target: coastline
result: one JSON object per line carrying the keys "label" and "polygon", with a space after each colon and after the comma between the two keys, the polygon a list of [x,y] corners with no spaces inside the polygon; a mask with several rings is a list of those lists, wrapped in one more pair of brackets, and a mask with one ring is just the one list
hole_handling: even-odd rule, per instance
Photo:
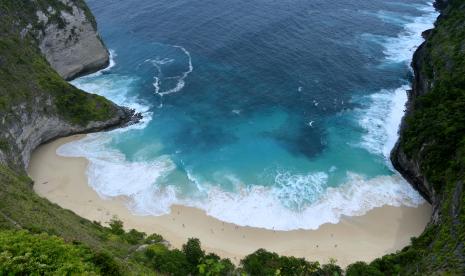
{"label": "coastline", "polygon": [[314,230],[273,231],[259,228],[245,227],[223,222],[208,215],[200,209],[182,206],[173,206],[170,214],[157,217],[151,216],[139,216],[132,214],[126,206],[127,198],[102,199],[87,183],[86,169],[88,162],[85,158],[74,158],[58,156],[55,149],[68,142],[85,137],[85,135],[75,135],[50,142],[41,146],[34,151],[27,172],[35,182],[34,189],[37,194],[66,209],[73,211],[78,215],[92,221],[98,221],[104,224],[114,216],[122,220],[127,229],[135,228],[140,231],[160,234],[176,248],[180,248],[190,236],[199,238],[205,250],[229,258],[236,264],[245,256],[260,248],[264,248],[282,255],[291,255],[325,263],[331,258],[335,258],[340,266],[344,266],[357,261],[370,261],[385,254],[394,252],[409,244],[411,237],[420,235],[431,218],[431,206],[426,203],[416,208],[385,206],[371,210],[364,215],[356,217],[344,217],[338,224],[325,224]]}

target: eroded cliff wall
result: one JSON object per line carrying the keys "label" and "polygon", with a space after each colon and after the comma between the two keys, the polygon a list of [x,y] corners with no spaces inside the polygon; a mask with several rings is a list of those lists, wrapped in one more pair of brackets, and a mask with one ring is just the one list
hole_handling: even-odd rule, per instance
{"label": "eroded cliff wall", "polygon": [[95,20],[83,1],[59,0],[62,5],[49,6],[45,9],[36,11],[37,23],[43,27],[35,32],[39,43],[40,49],[50,64],[63,78],[68,80],[87,73],[94,72],[108,65],[109,61],[109,54],[97,32]]}
{"label": "eroded cliff wall", "polygon": [[414,54],[412,65],[415,75],[407,106],[407,111],[400,130],[400,139],[390,155],[394,166],[433,206],[433,214],[431,223],[420,238],[421,243],[418,247],[422,265],[429,271],[465,271],[465,195],[464,191],[465,175],[465,11],[465,0],[439,0],[434,4],[441,12],[433,30],[429,30],[424,33],[426,40]]}
{"label": "eroded cliff wall", "polygon": [[126,123],[133,119],[133,111],[116,105],[102,97],[79,90],[65,81],[62,77],[70,78],[84,73],[101,69],[108,63],[108,52],[98,37],[95,21],[84,2],[80,0],[30,0],[0,0],[0,163],[5,164],[18,171],[22,171],[27,166],[31,152],[39,145],[51,139],[72,134],[100,130]]}

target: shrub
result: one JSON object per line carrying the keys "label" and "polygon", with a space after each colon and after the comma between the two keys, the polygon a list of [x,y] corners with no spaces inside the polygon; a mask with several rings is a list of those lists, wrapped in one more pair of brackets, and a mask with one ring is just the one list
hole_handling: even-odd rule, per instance
{"label": "shrub", "polygon": [[125,232],[123,226],[123,222],[115,217],[114,217],[110,220],[109,224],[111,233],[115,234],[116,235],[123,235]]}
{"label": "shrub", "polygon": [[160,244],[155,244],[148,247],[145,254],[154,269],[162,273],[165,273],[171,275],[178,275],[182,276],[190,274],[192,268],[190,264],[187,260],[185,254],[181,251],[176,249],[174,250],[168,250],[164,245]]}
{"label": "shrub", "polygon": [[245,272],[251,275],[275,275],[277,271],[280,267],[280,262],[279,257],[276,253],[272,253],[267,251],[263,249],[260,249],[255,252],[245,257],[241,262],[242,265]]}
{"label": "shrub", "polygon": [[310,275],[319,271],[320,267],[318,262],[309,262],[302,258],[290,257],[283,256],[281,257],[280,258],[280,274],[283,275]]}
{"label": "shrub", "polygon": [[235,271],[235,267],[229,259],[222,259],[218,256],[216,254],[210,253],[201,260],[199,265],[197,266],[199,275],[211,276],[222,275],[230,275]]}
{"label": "shrub", "polygon": [[336,264],[336,260],[334,259],[330,259],[330,261],[328,264],[324,264],[321,268],[319,272],[317,273],[318,275],[331,276],[336,276],[341,275],[343,274],[343,270]]}
{"label": "shrub", "polygon": [[124,238],[128,243],[133,244],[137,244],[145,239],[146,234],[142,232],[140,232],[134,229],[131,229],[129,232],[124,235]]}
{"label": "shrub", "polygon": [[92,259],[93,263],[100,268],[100,272],[104,275],[122,275],[121,270],[121,268],[118,262],[116,262],[114,258],[108,253],[104,252],[97,252]]}
{"label": "shrub", "polygon": [[62,239],[55,236],[50,236],[46,234],[31,234],[26,231],[2,231],[0,235],[0,275],[27,275],[31,274],[38,275],[49,274],[53,273],[58,275],[81,274],[94,274],[98,273],[102,270],[100,265],[92,262],[94,256],[90,250],[82,246],[67,244]]}
{"label": "shrub", "polygon": [[195,238],[189,238],[186,244],[184,244],[182,250],[185,255],[187,260],[192,266],[196,268],[200,261],[205,255],[204,251],[201,249],[201,245],[199,239]]}
{"label": "shrub", "polygon": [[366,264],[368,263],[362,262],[357,262],[348,266],[346,270],[346,276],[382,276],[386,274],[381,273],[376,267]]}
{"label": "shrub", "polygon": [[145,242],[150,244],[162,242],[164,240],[162,236],[158,234],[155,233],[150,235],[145,239]]}

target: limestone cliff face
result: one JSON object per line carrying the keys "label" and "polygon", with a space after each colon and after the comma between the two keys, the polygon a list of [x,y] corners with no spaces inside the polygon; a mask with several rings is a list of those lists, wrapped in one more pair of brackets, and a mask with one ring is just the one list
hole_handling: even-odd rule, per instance
{"label": "limestone cliff face", "polygon": [[108,52],[97,33],[95,21],[83,0],[62,0],[12,1],[0,0],[0,165],[6,165],[15,170],[21,172],[27,167],[31,153],[37,146],[52,139],[73,134],[99,131],[135,122],[140,119],[140,115],[135,115],[133,110],[121,107],[100,96],[84,92],[67,83],[63,78],[68,79],[104,68],[108,63]]}
{"label": "limestone cliff face", "polygon": [[[434,189],[425,176],[421,168],[421,149],[415,157],[409,157],[405,152],[399,140],[396,144],[391,153],[391,160],[393,165],[412,186],[431,204],[433,205],[433,212],[432,221],[435,222],[438,216],[439,204]],[[423,33],[426,41],[422,43],[415,52],[411,63],[414,73],[414,79],[412,85],[412,89],[408,94],[407,110],[405,116],[406,117],[410,115],[414,109],[414,103],[417,98],[428,93],[429,93],[434,81],[425,74],[423,69],[426,56],[426,50],[425,52],[426,43],[429,37],[430,31],[428,30]],[[404,119],[402,122],[400,130],[401,140],[403,134],[408,127]],[[436,8],[447,6],[447,0],[435,2]]]}
{"label": "limestone cliff face", "polygon": [[[419,162],[421,154],[421,151],[418,156],[414,158],[408,157],[398,141],[391,153],[391,160],[394,166],[425,199],[430,203],[436,202],[435,193],[427,178],[424,176]],[[433,81],[423,73],[422,68],[425,55],[425,42],[415,51],[412,62],[412,67],[414,71],[414,79],[411,90],[408,95],[407,109],[406,116],[413,112],[414,107],[413,103],[416,98],[429,92]],[[406,127],[404,120],[401,126],[400,134],[402,134]],[[428,31],[424,33],[427,35]]]}
{"label": "limestone cliff face", "polygon": [[96,28],[95,20],[87,8],[81,1],[59,0],[66,7],[58,10],[50,6],[45,10],[39,10],[36,12],[38,23],[45,28],[37,33],[40,49],[50,64],[64,79],[68,80],[84,74],[94,72],[108,65],[109,61],[109,54],[98,34]]}
{"label": "limestone cliff face", "polygon": [[7,160],[20,168],[27,168],[32,151],[40,145],[50,140],[75,134],[93,132],[105,130],[110,128],[132,123],[135,119],[133,110],[113,105],[114,113],[108,119],[99,121],[92,121],[84,125],[74,124],[53,113],[44,112],[43,109],[53,109],[53,99],[37,99],[40,105],[31,106],[21,105],[13,107],[13,111],[9,116],[14,116],[15,120],[9,124],[5,130],[5,134],[11,139],[10,145],[14,151],[13,160]]}

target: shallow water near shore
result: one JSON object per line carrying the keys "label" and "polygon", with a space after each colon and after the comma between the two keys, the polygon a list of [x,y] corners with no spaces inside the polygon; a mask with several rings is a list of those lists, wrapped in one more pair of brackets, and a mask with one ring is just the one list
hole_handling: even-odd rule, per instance
{"label": "shallow water near shore", "polygon": [[103,39],[112,51],[112,66],[98,73],[75,80],[73,84],[85,90],[103,95],[120,104],[134,108],[144,114],[144,120],[140,124],[106,133],[93,134],[57,149],[60,155],[86,157],[89,161],[87,175],[89,183],[101,197],[127,196],[132,212],[143,215],[160,215],[168,213],[173,204],[197,207],[219,219],[237,224],[278,230],[315,229],[326,222],[337,223],[342,216],[362,215],[371,209],[385,205],[400,206],[418,206],[424,201],[402,178],[395,174],[388,159],[389,153],[397,138],[397,129],[402,116],[411,74],[409,64],[413,51],[422,41],[421,32],[431,27],[437,15],[430,3],[423,1],[299,1],[206,1],[199,5],[189,1],[161,1],[137,0],[130,3],[105,0],[89,0],[89,4],[96,16]]}
{"label": "shallow water near shore", "polygon": [[219,220],[207,215],[204,211],[195,208],[178,205],[172,205],[170,214],[158,216],[135,216],[126,206],[129,198],[122,196],[103,199],[89,186],[85,172],[89,162],[84,158],[70,158],[57,155],[56,150],[63,144],[80,139],[86,135],[77,135],[56,140],[41,146],[31,156],[28,172],[35,182],[34,189],[37,194],[66,209],[71,210],[78,215],[92,221],[97,221],[105,225],[115,216],[122,220],[126,229],[136,229],[149,234],[154,232],[163,236],[175,248],[180,249],[188,238],[196,237],[201,240],[203,248],[208,252],[213,252],[224,258],[229,258],[236,264],[247,255],[261,248],[281,254],[304,258],[326,264],[330,258],[335,258],[342,267],[357,261],[369,262],[382,255],[400,250],[410,243],[410,238],[420,235],[431,216],[431,206],[425,203],[417,207],[399,207],[385,206],[368,211],[365,215],[354,217],[342,217],[337,224],[324,224],[315,230],[277,231],[236,225]]}

